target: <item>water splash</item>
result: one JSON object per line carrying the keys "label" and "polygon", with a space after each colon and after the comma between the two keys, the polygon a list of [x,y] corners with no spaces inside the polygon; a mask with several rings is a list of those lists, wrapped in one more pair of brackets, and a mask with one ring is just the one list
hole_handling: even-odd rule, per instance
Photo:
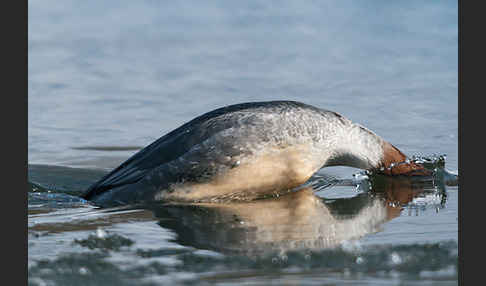
{"label": "water splash", "polygon": [[[434,154],[427,156],[418,155],[414,155],[410,158],[407,158],[404,162],[394,163],[389,166],[388,170],[392,169],[392,168],[402,164],[408,164],[412,163],[422,165],[425,169],[431,173],[430,176],[416,176],[416,178],[411,178],[414,180],[426,180],[439,181],[449,186],[457,186],[459,181],[459,176],[457,171],[450,171],[445,168],[446,158],[447,156],[444,154]],[[377,172],[372,170],[366,170],[358,173],[354,176],[366,176],[370,177],[375,176],[379,176],[385,169],[384,167]]]}

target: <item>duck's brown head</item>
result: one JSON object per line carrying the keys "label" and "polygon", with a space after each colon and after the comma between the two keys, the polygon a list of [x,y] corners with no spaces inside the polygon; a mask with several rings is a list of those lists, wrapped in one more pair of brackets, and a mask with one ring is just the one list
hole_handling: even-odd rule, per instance
{"label": "duck's brown head", "polygon": [[398,148],[387,142],[383,143],[383,158],[378,167],[377,170],[379,173],[391,176],[401,175],[408,176],[428,176],[432,175],[432,171],[428,170],[422,165],[418,163],[408,160],[407,156],[401,152]]}

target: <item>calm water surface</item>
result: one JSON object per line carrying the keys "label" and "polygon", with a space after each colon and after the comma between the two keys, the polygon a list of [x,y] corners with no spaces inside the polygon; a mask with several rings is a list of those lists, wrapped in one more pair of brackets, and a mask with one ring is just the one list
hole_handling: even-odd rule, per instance
{"label": "calm water surface", "polygon": [[[29,283],[33,285],[233,284],[258,285],[457,285],[458,186],[453,175],[458,169],[457,80],[457,1],[422,2],[292,1],[199,2],[133,1],[104,2],[92,1],[29,1],[29,83],[28,88],[29,232],[28,245]],[[371,129],[409,155],[432,158],[435,176],[423,181],[366,176],[358,169],[337,167],[320,170],[308,186],[295,193],[246,204],[137,206],[115,209],[98,209],[77,197],[92,183],[149,143],[198,115],[222,106],[242,102],[264,100],[296,100],[335,111]],[[445,165],[433,159],[446,153]]]}

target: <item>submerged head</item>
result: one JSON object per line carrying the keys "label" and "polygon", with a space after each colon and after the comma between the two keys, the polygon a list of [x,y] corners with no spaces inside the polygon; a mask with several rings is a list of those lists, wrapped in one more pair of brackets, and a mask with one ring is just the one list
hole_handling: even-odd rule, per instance
{"label": "submerged head", "polygon": [[428,170],[422,165],[412,161],[408,159],[406,155],[401,152],[398,148],[387,142],[383,142],[383,158],[380,164],[376,170],[379,173],[391,176],[399,175],[412,176],[428,176],[432,174],[432,172]]}

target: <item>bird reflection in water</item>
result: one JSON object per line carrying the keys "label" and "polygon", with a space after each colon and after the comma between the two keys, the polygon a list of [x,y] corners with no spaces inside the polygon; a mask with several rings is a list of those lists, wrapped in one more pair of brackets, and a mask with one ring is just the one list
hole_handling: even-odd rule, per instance
{"label": "bird reflection in water", "polygon": [[421,178],[405,178],[374,175],[358,184],[358,193],[354,197],[330,199],[316,195],[317,188],[314,184],[274,198],[269,198],[246,202],[223,203],[175,204],[149,207],[159,220],[159,226],[173,230],[177,235],[176,243],[203,249],[207,249],[225,253],[236,253],[250,255],[276,251],[303,250],[318,250],[339,247],[343,242],[357,240],[366,235],[381,231],[384,223],[399,216],[404,208],[411,205],[416,198],[428,196],[440,196],[440,207],[444,206],[446,198],[445,184],[435,177]]}

